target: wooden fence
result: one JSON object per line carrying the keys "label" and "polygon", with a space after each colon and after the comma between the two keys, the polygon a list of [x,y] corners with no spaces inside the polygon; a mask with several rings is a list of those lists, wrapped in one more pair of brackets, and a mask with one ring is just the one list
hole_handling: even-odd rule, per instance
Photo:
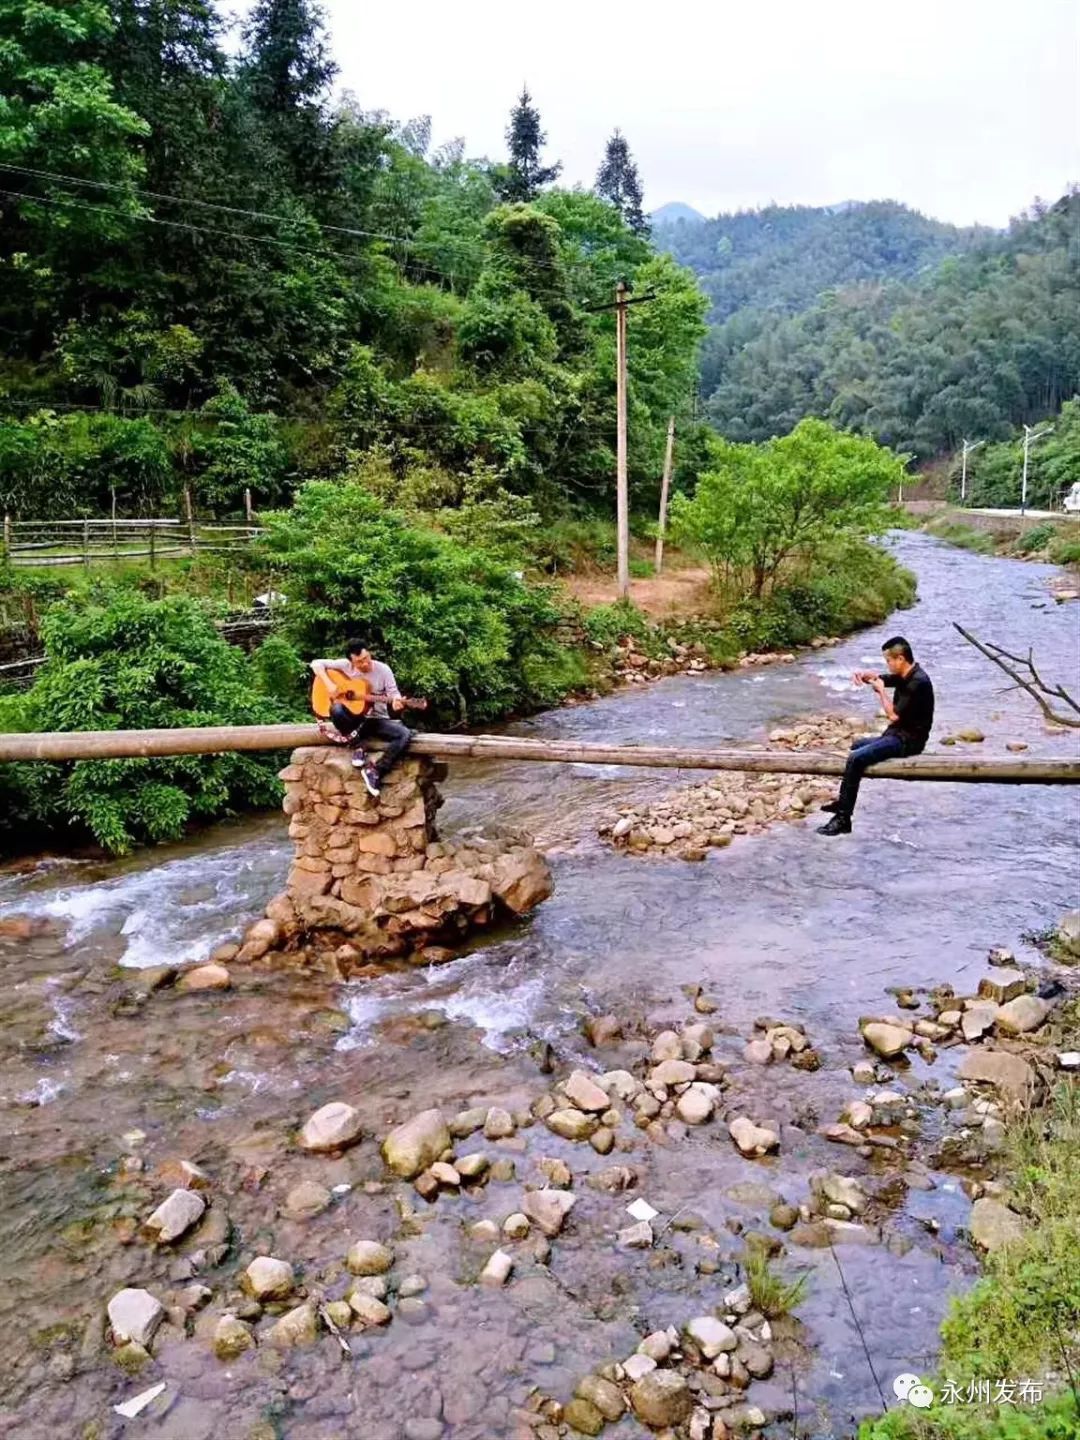
{"label": "wooden fence", "polygon": [[2,535],[3,555],[13,567],[56,567],[148,559],[151,569],[162,559],[210,553],[231,553],[245,548],[263,532],[257,525],[208,525],[181,518],[141,519],[116,519],[14,520],[5,515]]}

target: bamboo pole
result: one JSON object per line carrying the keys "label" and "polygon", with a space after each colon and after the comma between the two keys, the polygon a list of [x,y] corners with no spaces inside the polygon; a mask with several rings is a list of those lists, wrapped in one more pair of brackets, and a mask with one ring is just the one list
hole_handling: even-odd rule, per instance
{"label": "bamboo pole", "polygon": [[[836,752],[749,750],[691,750],[672,747],[607,745],[569,741],[540,741],[511,736],[428,734],[417,735],[413,745],[414,754],[446,759],[465,758],[743,772],[837,776],[843,773],[846,756]],[[0,762],[146,757],[167,755],[281,750],[326,744],[313,724],[119,731],[0,734]],[[994,758],[925,754],[878,764],[867,771],[868,777],[901,780],[1009,784],[1080,784],[1080,760],[1014,756]]]}

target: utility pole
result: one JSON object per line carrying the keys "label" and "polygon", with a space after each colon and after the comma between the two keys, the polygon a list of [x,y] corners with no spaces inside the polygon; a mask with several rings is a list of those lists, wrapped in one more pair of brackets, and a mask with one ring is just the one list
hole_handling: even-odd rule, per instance
{"label": "utility pole", "polygon": [[655,292],[631,298],[625,281],[620,280],[616,287],[614,303],[583,307],[589,314],[614,309],[616,313],[616,377],[617,393],[616,498],[617,540],[617,587],[620,600],[628,600],[630,594],[629,571],[629,509],[627,459],[627,329],[626,312],[629,306],[648,302],[658,297]]}
{"label": "utility pole", "polygon": [[661,491],[658,528],[655,555],[655,572],[658,576],[662,570],[668,499],[672,472],[675,426],[675,416],[669,417]]}
{"label": "utility pole", "polygon": [[967,494],[966,478],[967,470],[967,456],[985,442],[983,441],[970,442],[965,438],[962,443],[962,468],[960,498],[962,504],[966,502]]}
{"label": "utility pole", "polygon": [[1046,436],[1055,428],[1051,425],[1039,430],[1024,424],[1022,485],[1021,490],[1021,514],[1026,513],[1029,452],[1031,444]]}

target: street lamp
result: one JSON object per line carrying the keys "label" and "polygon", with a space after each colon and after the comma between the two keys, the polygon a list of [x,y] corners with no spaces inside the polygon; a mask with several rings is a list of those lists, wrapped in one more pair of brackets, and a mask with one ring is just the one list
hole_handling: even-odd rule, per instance
{"label": "street lamp", "polygon": [[1031,444],[1046,436],[1053,431],[1054,427],[1049,425],[1038,431],[1025,423],[1024,427],[1022,480],[1021,499],[1021,514],[1026,513],[1029,451]]}
{"label": "street lamp", "polygon": [[962,504],[966,502],[967,489],[966,485],[967,459],[968,455],[985,442],[981,440],[973,443],[964,438],[962,451],[961,500]]}

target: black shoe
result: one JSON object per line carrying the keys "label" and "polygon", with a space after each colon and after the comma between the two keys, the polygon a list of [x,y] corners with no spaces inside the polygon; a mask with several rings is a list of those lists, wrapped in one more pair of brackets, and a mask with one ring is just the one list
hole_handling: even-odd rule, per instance
{"label": "black shoe", "polygon": [[838,800],[834,800],[823,804],[819,807],[821,812],[831,814],[842,813],[840,809],[840,805]]}
{"label": "black shoe", "polygon": [[818,828],[817,833],[828,836],[832,836],[851,833],[852,825],[850,817],[840,812],[836,812],[826,824]]}

